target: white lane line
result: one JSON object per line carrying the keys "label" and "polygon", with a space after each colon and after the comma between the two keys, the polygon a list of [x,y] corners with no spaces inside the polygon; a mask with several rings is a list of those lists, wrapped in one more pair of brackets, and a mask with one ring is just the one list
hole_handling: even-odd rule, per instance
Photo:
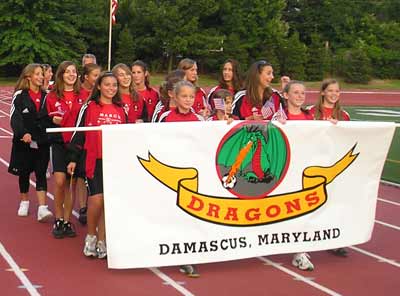
{"label": "white lane line", "polygon": [[385,185],[391,186],[395,187],[400,188],[400,184],[388,181],[383,180],[379,181]]}
{"label": "white lane line", "polygon": [[[194,294],[193,294],[187,290],[182,286],[162,272],[156,268],[149,268],[150,272],[151,271],[166,282],[177,290],[183,295],[188,296],[194,296]],[[2,162],[7,168],[10,164],[2,158],[0,156],[0,162]],[[55,196],[48,192],[46,194],[50,199],[54,201],[54,197]],[[36,183],[32,180],[30,178],[30,184],[34,187],[36,187]],[[77,219],[79,215],[74,209],[72,213]],[[35,295],[40,295],[38,294],[32,294]]]}
{"label": "white lane line", "polygon": [[2,110],[0,110],[0,114],[1,113],[7,116],[8,117],[10,117],[10,114]]}
{"label": "white lane line", "polygon": [[[394,92],[376,91],[342,91],[339,93],[344,94],[376,94],[393,95],[400,95],[400,92]],[[320,91],[314,90],[308,90],[310,91],[306,91],[306,93],[320,93]]]}
{"label": "white lane line", "polygon": [[301,281],[315,288],[324,292],[329,295],[336,296],[340,296],[342,295],[332,290],[313,281],[309,278],[303,276],[299,274],[272,261],[271,260],[264,257],[257,257],[257,258],[265,263],[266,263],[281,271],[290,275],[296,280]]}
{"label": "white lane line", "polygon": [[11,136],[13,136],[13,133],[9,131],[6,129],[0,127],[0,130]]}
{"label": "white lane line", "polygon": [[378,202],[379,201],[387,203],[398,206],[400,206],[400,203],[384,199],[380,198],[378,198]]}
{"label": "white lane line", "polygon": [[26,288],[30,295],[39,296],[41,296],[40,295],[34,286],[27,277],[21,270],[17,263],[15,261],[7,251],[1,242],[0,243],[0,252],[3,258],[4,258],[24,287]]}
{"label": "white lane line", "polygon": [[351,246],[347,248],[349,248],[361,253],[368,256],[372,257],[376,259],[380,262],[388,263],[389,264],[399,268],[400,267],[400,263],[398,263],[394,260],[388,259],[370,252],[367,251],[354,246]]}
{"label": "white lane line", "polygon": [[0,136],[0,138],[9,139],[13,138],[11,137],[13,136]]}
{"label": "white lane line", "polygon": [[161,272],[158,268],[148,268],[148,269],[160,278],[166,282],[173,287],[183,295],[188,296],[193,296],[195,295],[186,289],[181,285],[165,274]]}
{"label": "white lane line", "polygon": [[400,227],[395,225],[384,222],[379,220],[375,220],[375,223],[380,224],[389,228],[396,229],[394,230],[399,230],[400,232]]}
{"label": "white lane line", "polygon": [[11,103],[6,102],[2,100],[0,100],[0,102],[9,106],[11,106]]}
{"label": "white lane line", "polygon": [[400,111],[397,111],[389,109],[356,109],[356,111],[363,112],[371,112],[382,113],[393,114],[400,115]]}
{"label": "white lane line", "polygon": [[377,113],[371,112],[356,112],[356,114],[361,115],[377,116],[384,117],[399,117],[400,115],[396,114],[398,115],[392,114]]}

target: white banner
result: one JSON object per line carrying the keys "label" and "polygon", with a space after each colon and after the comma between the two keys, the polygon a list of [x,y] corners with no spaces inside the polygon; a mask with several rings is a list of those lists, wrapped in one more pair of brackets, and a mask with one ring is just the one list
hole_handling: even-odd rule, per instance
{"label": "white banner", "polygon": [[109,268],[134,268],[203,263],[238,259],[273,254],[323,250],[363,243],[369,240],[373,229],[379,180],[395,128],[393,123],[351,122],[340,122],[336,125],[323,121],[288,121],[286,125],[248,122],[238,122],[228,125],[224,122],[189,122],[103,126],[103,165],[108,261]]}

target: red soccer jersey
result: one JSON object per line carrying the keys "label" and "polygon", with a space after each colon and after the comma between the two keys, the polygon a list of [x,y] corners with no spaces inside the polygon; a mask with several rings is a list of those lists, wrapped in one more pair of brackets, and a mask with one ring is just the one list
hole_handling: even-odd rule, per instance
{"label": "red soccer jersey", "polygon": [[62,98],[58,98],[55,92],[51,92],[47,95],[46,100],[46,106],[47,112],[50,117],[58,116],[63,117],[72,107],[73,102],[77,99],[78,95],[71,91],[66,91],[68,92],[64,92],[64,97]]}
{"label": "red soccer jersey", "polygon": [[192,108],[193,108],[196,113],[200,113],[201,111],[202,110],[207,107],[206,95],[205,91],[201,88],[197,88],[195,95],[195,98],[194,103]]}
{"label": "red soccer jersey", "polygon": [[288,112],[287,113],[287,119],[290,120],[313,120],[313,116],[311,114],[304,111],[303,111],[299,114],[292,114]]}
{"label": "red soccer jersey", "polygon": [[40,103],[42,95],[42,92],[40,90],[37,92],[35,92],[30,89],[29,90],[28,92],[31,99],[35,105],[37,111],[39,112],[40,107]]}
{"label": "red soccer jersey", "polygon": [[159,100],[159,95],[157,91],[155,89],[151,88],[147,88],[144,90],[138,90],[138,92],[139,96],[143,98],[144,101],[147,108],[148,116],[148,118],[144,121],[151,121],[154,111]]}
{"label": "red soccer jersey", "polygon": [[[92,101],[88,105],[85,111],[85,119],[84,126],[97,126],[109,124],[117,124],[126,123],[126,115],[124,109],[114,104],[98,104]],[[84,148],[87,152],[86,157],[86,177],[93,178],[95,167],[96,159],[102,159],[102,140],[101,131],[89,131],[85,133],[85,139]]]}
{"label": "red soccer jersey", "polygon": [[80,90],[79,97],[78,99],[80,104],[83,104],[90,96],[92,92],[92,90],[89,90],[83,87],[81,87]]}
{"label": "red soccer jersey", "polygon": [[136,122],[137,119],[141,119],[145,121],[147,120],[147,110],[145,105],[144,100],[140,95],[135,103],[132,99],[130,94],[122,94],[121,97],[125,111],[128,115],[128,122],[132,123]]}
{"label": "red soccer jersey", "polygon": [[[262,105],[258,106],[252,106],[252,105],[246,94],[246,91],[239,91],[235,96],[232,108],[233,108],[233,114],[237,116],[242,120],[250,116],[254,115],[258,115],[262,116]],[[275,113],[279,109],[280,103],[280,96],[278,92],[274,91],[270,98],[272,104],[271,105],[269,115],[263,120],[270,120]]]}
{"label": "red soccer jersey", "polygon": [[183,113],[179,112],[178,107],[163,113],[160,117],[159,121],[162,122],[173,122],[192,121],[203,121],[202,117],[192,111],[190,111],[187,113]]}
{"label": "red soccer jersey", "polygon": [[[320,120],[327,120],[332,119],[333,109],[334,108],[323,107],[323,108]],[[349,121],[350,120],[350,116],[349,115],[345,110],[341,110],[341,114],[342,118],[341,120],[345,121]],[[316,119],[318,118],[315,118],[315,114],[316,110],[315,105],[314,105],[310,107],[309,111],[312,115],[314,119]]]}

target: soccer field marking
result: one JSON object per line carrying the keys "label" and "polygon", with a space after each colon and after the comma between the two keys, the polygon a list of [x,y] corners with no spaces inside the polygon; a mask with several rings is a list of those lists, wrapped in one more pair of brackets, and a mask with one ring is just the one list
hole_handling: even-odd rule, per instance
{"label": "soccer field marking", "polygon": [[264,257],[257,257],[259,260],[293,277],[295,280],[304,282],[304,283],[309,285],[319,290],[324,292],[329,295],[336,296],[340,296],[342,295],[322,285],[315,282],[309,278],[303,276],[279,264],[274,262],[271,260]]}
{"label": "soccer field marking", "polygon": [[34,286],[15,261],[5,248],[1,242],[0,243],[0,252],[2,256],[8,264],[22,284],[23,287],[27,290],[30,295],[36,296],[40,296],[40,295]]}
{"label": "soccer field marking", "polygon": [[348,248],[368,256],[376,259],[380,262],[386,263],[394,266],[400,268],[400,263],[398,263],[394,260],[388,259],[384,257],[380,256],[365,250],[354,246],[349,246]]}
{"label": "soccer field marking", "polygon": [[400,116],[400,111],[397,111],[389,109],[355,109],[355,111],[364,112],[371,112],[391,114],[396,114]]}
{"label": "soccer field marking", "polygon": [[2,100],[0,100],[0,102],[6,105],[11,106],[11,103],[6,102]]}
{"label": "soccer field marking", "polygon": [[369,116],[384,117],[396,117],[400,118],[400,116],[398,113],[397,115],[393,114],[376,113],[374,112],[356,112],[357,115],[365,115]]}
{"label": "soccer field marking", "polygon": [[398,164],[400,164],[400,161],[398,160],[391,159],[387,158],[386,161],[386,162],[390,162]]}

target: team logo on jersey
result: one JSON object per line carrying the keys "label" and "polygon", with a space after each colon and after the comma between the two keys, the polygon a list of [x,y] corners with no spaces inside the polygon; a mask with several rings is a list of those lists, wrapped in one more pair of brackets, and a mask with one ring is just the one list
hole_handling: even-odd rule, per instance
{"label": "team logo on jersey", "polygon": [[232,226],[250,226],[265,225],[299,217],[315,211],[324,205],[328,198],[326,187],[339,175],[349,167],[359,155],[354,153],[355,145],[340,159],[330,166],[310,166],[304,168],[301,176],[302,184],[296,191],[287,193],[273,194],[274,191],[284,179],[289,166],[290,156],[290,144],[283,130],[270,123],[243,122],[233,127],[221,140],[216,152],[215,160],[220,186],[232,193],[235,197],[216,196],[206,192],[199,192],[198,188],[201,181],[197,169],[193,167],[184,168],[163,163],[149,153],[148,160],[138,157],[141,164],[153,177],[170,189],[177,193],[177,206],[194,217],[208,222]]}

